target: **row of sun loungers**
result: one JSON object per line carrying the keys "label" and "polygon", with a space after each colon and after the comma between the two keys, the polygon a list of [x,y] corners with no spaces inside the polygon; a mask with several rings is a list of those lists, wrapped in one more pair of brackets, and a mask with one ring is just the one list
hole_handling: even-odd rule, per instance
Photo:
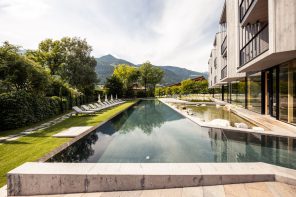
{"label": "row of sun loungers", "polygon": [[116,100],[110,101],[101,102],[101,101],[91,104],[85,105],[81,105],[81,108],[77,106],[74,106],[72,109],[75,111],[76,115],[79,114],[94,114],[108,108],[124,103],[125,101],[124,101],[120,99]]}

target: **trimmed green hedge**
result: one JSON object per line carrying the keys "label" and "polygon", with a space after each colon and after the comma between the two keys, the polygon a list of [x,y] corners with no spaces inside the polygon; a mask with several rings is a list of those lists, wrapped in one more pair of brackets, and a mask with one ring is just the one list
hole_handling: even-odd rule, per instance
{"label": "trimmed green hedge", "polygon": [[[48,97],[40,96],[29,93],[25,91],[18,91],[16,92],[8,93],[4,93],[0,94],[0,131],[3,130],[13,129],[32,124],[62,113],[61,103],[59,97]],[[67,100],[63,100],[64,111],[68,108]]]}

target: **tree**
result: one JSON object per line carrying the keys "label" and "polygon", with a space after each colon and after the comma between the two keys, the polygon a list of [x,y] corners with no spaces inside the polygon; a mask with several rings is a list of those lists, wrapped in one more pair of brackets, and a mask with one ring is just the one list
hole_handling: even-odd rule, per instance
{"label": "tree", "polygon": [[189,94],[194,93],[195,87],[195,82],[190,79],[186,79],[188,80],[183,80],[181,83],[181,92],[184,94]]}
{"label": "tree", "polygon": [[50,69],[51,75],[61,74],[58,72],[60,71],[62,66],[66,61],[67,55],[67,51],[64,44],[59,40],[46,39],[46,40],[40,42],[37,51],[29,50],[26,54],[28,57],[36,62],[39,62],[42,66]]}
{"label": "tree", "polygon": [[166,87],[165,91],[166,89],[166,95],[172,95],[172,88],[170,87]]}
{"label": "tree", "polygon": [[171,87],[172,95],[175,95],[180,94],[181,91],[179,86],[173,86]]}
{"label": "tree", "polygon": [[65,37],[60,40],[47,39],[41,42],[37,50],[27,52],[27,57],[43,66],[44,67],[49,69],[52,76],[59,75],[66,82],[86,95],[92,95],[94,91],[96,82],[98,82],[96,72],[95,73],[96,62],[95,58],[91,56],[92,47],[88,45],[85,39],[83,40],[79,38],[74,37],[74,38]]}
{"label": "tree", "polygon": [[49,84],[50,77],[47,71],[40,66],[20,54],[19,53],[19,48],[10,44],[6,41],[0,49],[0,88],[5,91],[8,92],[22,90],[30,91],[39,94],[44,94]]}
{"label": "tree", "polygon": [[195,84],[195,92],[193,93],[205,94],[209,92],[208,86],[208,82],[207,80],[204,80],[200,81],[196,81]]}
{"label": "tree", "polygon": [[130,95],[134,84],[135,83],[138,81],[139,73],[136,68],[126,64],[121,64],[117,65],[113,73],[113,75],[119,79],[123,85],[123,92],[124,96],[132,96]]}
{"label": "tree", "polygon": [[160,82],[162,80],[164,73],[160,68],[154,66],[149,62],[147,61],[140,66],[139,71],[139,80],[142,86],[144,86],[145,90],[145,94],[147,95],[147,90],[148,88],[150,93],[154,93],[156,84]]}
{"label": "tree", "polygon": [[122,96],[123,90],[123,85],[119,78],[114,75],[110,76],[112,77],[107,78],[106,85],[105,83],[105,87],[107,90],[107,94],[112,94],[113,96],[118,95],[120,97]]}

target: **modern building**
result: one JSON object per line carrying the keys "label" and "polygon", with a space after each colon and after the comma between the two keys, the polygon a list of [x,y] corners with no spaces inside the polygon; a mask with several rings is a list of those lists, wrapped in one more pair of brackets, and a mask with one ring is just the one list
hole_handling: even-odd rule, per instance
{"label": "modern building", "polygon": [[[209,84],[210,88],[220,88],[222,93],[218,97],[227,102],[239,104],[252,111],[271,116],[279,120],[296,125],[296,0],[226,0],[223,7],[221,16],[219,21],[220,31],[216,34],[213,49],[210,56],[209,63]],[[216,66],[214,62],[216,58]]]}

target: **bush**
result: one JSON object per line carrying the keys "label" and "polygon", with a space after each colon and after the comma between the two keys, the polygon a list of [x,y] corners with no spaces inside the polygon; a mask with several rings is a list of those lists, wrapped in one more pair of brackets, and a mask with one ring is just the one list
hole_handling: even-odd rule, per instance
{"label": "bush", "polygon": [[[60,99],[57,97],[52,97],[52,98],[40,96],[28,93],[25,91],[18,91],[16,92],[8,93],[4,93],[0,94],[0,130],[14,129],[34,123],[36,123],[43,120],[62,113]],[[67,100],[62,102],[65,110],[67,105]]]}

